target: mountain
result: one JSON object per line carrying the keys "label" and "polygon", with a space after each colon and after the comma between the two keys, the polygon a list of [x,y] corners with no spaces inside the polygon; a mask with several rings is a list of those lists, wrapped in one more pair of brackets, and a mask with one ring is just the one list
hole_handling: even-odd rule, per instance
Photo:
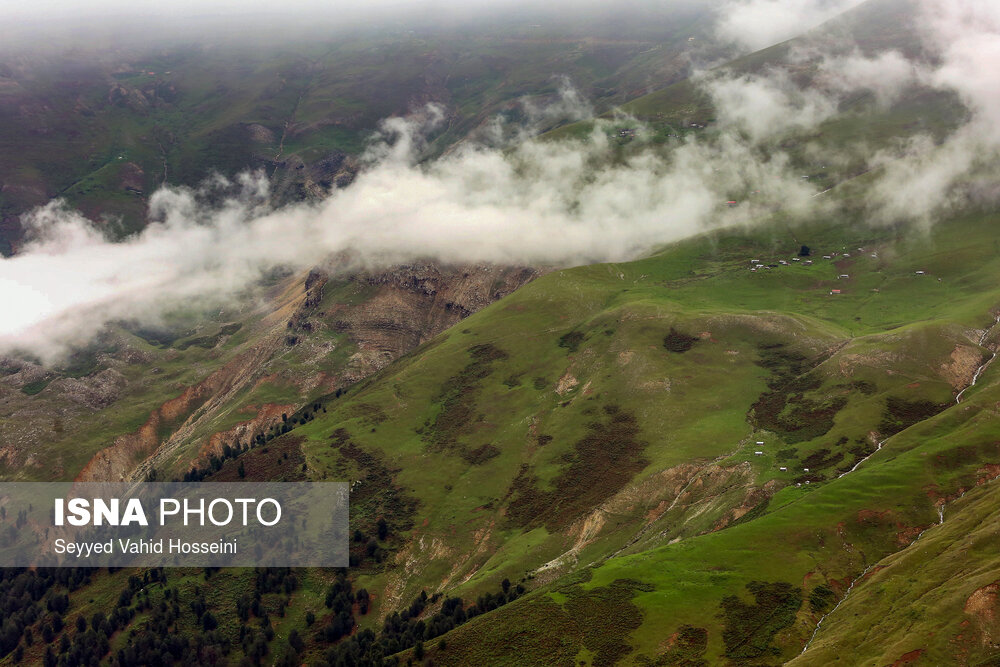
{"label": "mountain", "polygon": [[[229,176],[254,168],[266,171],[279,198],[288,201],[318,197],[351,181],[368,138],[381,120],[433,103],[447,109],[447,118],[432,138],[431,154],[443,152],[500,113],[523,119],[523,98],[540,107],[557,95],[562,81],[569,81],[602,110],[686,75],[694,48],[688,37],[707,33],[712,15],[704,6],[676,2],[663,8],[581,15],[579,24],[554,18],[544,10],[461,26],[424,21],[407,30],[394,23],[355,31],[335,26],[257,27],[236,41],[228,31],[209,31],[205,27],[175,26],[144,40],[133,34],[95,31],[89,40],[59,50],[13,42],[0,56],[0,147],[19,158],[0,165],[0,249],[7,255],[23,240],[21,214],[58,196],[95,218],[107,217],[109,233],[121,237],[142,228],[149,196],[162,184],[196,186],[213,173]],[[551,118],[535,119],[545,129],[588,112],[582,106]]]}
{"label": "mountain", "polygon": [[[2,571],[5,661],[134,664],[165,662],[284,664],[584,665],[995,664],[998,609],[996,483],[1000,470],[996,412],[1000,393],[994,362],[1000,334],[1000,252],[997,208],[984,194],[995,175],[988,164],[967,179],[968,196],[915,221],[879,214],[886,175],[923,136],[943,147],[973,113],[959,95],[916,81],[884,103],[874,89],[844,96],[814,125],[783,127],[752,145],[814,186],[807,216],[779,198],[792,190],[742,192],[713,208],[711,228],[628,261],[577,266],[415,263],[387,268],[338,270],[336,262],[304,272],[275,271],[233,308],[176,312],[157,326],[121,320],[56,368],[13,354],[0,364],[0,473],[5,480],[349,481],[351,485],[351,567],[343,569],[196,569]],[[690,146],[721,146],[752,131],[727,125],[726,108],[701,79],[672,82],[664,75],[661,87],[596,120],[555,124],[538,146],[605,132],[622,164],[638,163],[650,144],[674,159]],[[703,76],[750,82],[772,75],[808,91],[826,86],[831,72],[808,49],[849,36],[869,56],[891,49],[922,58],[911,2],[873,0],[794,40],[719,65]],[[429,153],[445,152],[514,96],[517,86],[546,90],[537,77],[515,85],[509,77],[459,105],[456,92],[447,101],[457,124],[432,139]],[[296,156],[317,150],[323,129],[303,130]],[[618,75],[643,71],[634,53]],[[281,189],[283,164],[272,177]]]}

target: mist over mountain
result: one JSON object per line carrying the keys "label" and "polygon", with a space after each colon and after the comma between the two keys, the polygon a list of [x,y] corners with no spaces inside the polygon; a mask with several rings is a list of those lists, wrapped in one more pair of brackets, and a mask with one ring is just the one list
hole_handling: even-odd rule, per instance
{"label": "mist over mountain", "polygon": [[[694,86],[710,100],[715,118],[707,130],[656,142],[650,125],[616,109],[570,140],[536,140],[533,135],[554,123],[580,121],[593,114],[591,103],[564,78],[556,98],[541,104],[523,99],[521,121],[494,116],[476,139],[460,143],[443,156],[427,158],[430,138],[448,123],[449,109],[435,102],[381,122],[360,155],[360,173],[352,183],[313,203],[274,206],[265,172],[243,174],[233,196],[212,180],[196,189],[165,185],[150,196],[149,226],[121,244],[105,239],[99,225],[57,201],[26,215],[27,240],[16,257],[2,261],[0,277],[13,307],[1,333],[7,350],[23,347],[52,360],[66,344],[82,344],[106,322],[117,319],[155,320],[182,301],[204,298],[223,303],[278,266],[300,271],[334,258],[334,272],[419,261],[559,266],[633,259],[665,243],[718,227],[750,224],[779,209],[792,220],[807,220],[833,205],[818,196],[838,180],[817,187],[800,176],[802,169],[833,169],[859,156],[876,177],[864,204],[871,219],[887,222],[922,219],[965,201],[971,194],[954,183],[997,155],[992,129],[1000,119],[1000,103],[987,73],[1000,34],[992,7],[978,2],[944,8],[928,1],[912,17],[928,60],[910,60],[898,49],[864,55],[858,45],[838,43],[834,50],[815,37],[794,46],[786,64],[777,63],[743,75],[725,67],[693,74]],[[907,91],[917,87],[959,94],[970,116],[940,144],[917,132],[902,144],[875,149],[851,138],[797,159],[774,140],[792,134],[807,135],[840,112],[845,100],[860,93],[873,94],[878,108],[889,109]],[[789,65],[811,69],[807,80],[796,80]],[[636,139],[623,148],[615,138],[623,128]]]}
{"label": "mist over mountain", "polygon": [[[0,9],[12,36],[0,46],[0,481],[347,482],[351,499],[346,568],[0,568],[0,664],[501,665],[986,665],[998,660],[997,487],[1000,476],[1000,326],[1000,9],[988,0],[721,0],[715,2],[376,4],[178,2],[151,7],[106,0],[85,6],[55,1]],[[0,537],[47,526],[0,511]]]}

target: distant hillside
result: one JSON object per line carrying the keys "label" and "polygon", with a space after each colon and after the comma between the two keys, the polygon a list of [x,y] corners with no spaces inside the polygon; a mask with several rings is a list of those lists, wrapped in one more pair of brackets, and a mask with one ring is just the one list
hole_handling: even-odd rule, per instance
{"label": "distant hillside", "polygon": [[[489,27],[421,25],[415,29],[368,29],[326,36],[314,28],[297,39],[294,32],[281,39],[240,44],[213,35],[173,38],[144,47],[131,40],[120,49],[81,45],[64,53],[19,51],[0,54],[0,145],[11,158],[0,165],[0,250],[8,254],[21,238],[19,215],[59,195],[94,218],[106,216],[110,232],[120,236],[143,226],[146,199],[160,184],[195,185],[215,171],[230,176],[247,169],[264,169],[272,179],[279,201],[316,197],[351,180],[366,140],[381,119],[414,111],[433,101],[445,109],[447,122],[432,138],[431,152],[442,152],[498,113],[523,122],[519,100],[528,97],[539,108],[554,100],[563,76],[601,111],[685,77],[693,52],[712,55],[705,41],[689,42],[689,37],[705,35],[712,22],[709,10],[682,5],[652,14],[636,11],[544,26],[509,18]],[[546,119],[542,129],[576,118],[558,115]]]}

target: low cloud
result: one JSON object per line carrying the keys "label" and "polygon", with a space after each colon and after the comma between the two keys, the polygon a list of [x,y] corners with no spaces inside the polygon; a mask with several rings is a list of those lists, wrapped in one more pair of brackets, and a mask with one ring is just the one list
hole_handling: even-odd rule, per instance
{"label": "low cloud", "polygon": [[[121,244],[107,241],[90,221],[56,201],[28,216],[32,239],[18,256],[0,261],[0,285],[16,313],[0,322],[0,348],[27,348],[48,359],[97,331],[106,322],[119,319],[155,320],[165,310],[191,299],[224,302],[277,266],[302,269],[329,261],[330,256],[353,257],[350,268],[387,266],[421,258],[444,262],[565,265],[631,259],[653,247],[721,225],[743,223],[779,205],[790,211],[806,209],[815,190],[791,175],[785,157],[760,153],[753,143],[732,135],[711,143],[684,141],[668,154],[642,149],[626,160],[616,159],[616,123],[600,120],[585,139],[559,142],[527,140],[505,150],[466,144],[445,157],[420,165],[424,132],[433,130],[442,119],[441,109],[430,106],[411,117],[389,119],[382,124],[378,140],[365,155],[369,165],[349,187],[336,191],[322,202],[268,209],[265,177],[246,175],[233,183],[218,178],[201,189],[163,188],[151,197],[149,227]],[[737,209],[724,203],[738,194],[743,202]],[[211,204],[223,190],[231,193],[219,204]],[[744,195],[754,190],[761,192],[754,200]]]}
{"label": "low cloud", "polygon": [[[895,49],[866,56],[858,46],[828,39],[806,40],[792,49],[788,60],[799,76],[794,81],[782,65],[755,74],[736,77],[722,71],[705,77],[705,88],[714,102],[720,124],[737,128],[758,142],[794,131],[818,130],[823,122],[837,114],[842,104],[860,92],[872,93],[877,110],[886,111],[917,88],[955,93],[966,109],[948,120],[957,127],[942,140],[939,135],[916,135],[873,152],[859,142],[824,149],[822,162],[833,164],[854,163],[861,155],[876,177],[865,202],[873,221],[894,222],[908,220],[930,224],[934,219],[964,206],[996,203],[996,166],[1000,160],[1000,72],[995,65],[1000,59],[1000,5],[989,0],[920,0],[912,5],[915,20],[923,60],[913,60]],[[741,24],[746,27],[744,44],[773,40],[768,30],[754,31],[753,26],[775,20],[774,29],[808,15],[811,21],[843,7],[835,3],[805,3],[751,0],[731,3],[718,24],[721,35]],[[816,155],[816,149],[806,145],[805,153]]]}
{"label": "low cloud", "polygon": [[1000,6],[988,0],[924,0],[918,19],[925,44],[938,58],[938,64],[921,75],[931,86],[956,92],[970,113],[961,126],[941,143],[927,137],[917,137],[895,151],[883,151],[873,159],[873,164],[880,168],[881,176],[873,192],[874,210],[884,220],[912,219],[929,225],[935,217],[969,204],[996,204],[998,165],[1000,161],[1000,72],[995,65],[1000,59]]}
{"label": "low cloud", "polygon": [[874,94],[878,107],[884,110],[894,104],[907,89],[913,86],[929,83],[929,75],[926,66],[911,61],[898,51],[883,52],[873,57],[867,57],[857,50],[848,55],[834,56],[824,56],[819,65],[819,84],[835,94],[847,94],[860,90],[866,90]]}
{"label": "low cloud", "polygon": [[752,52],[794,37],[859,4],[863,0],[730,0],[719,9],[716,33],[722,39],[737,43]]}
{"label": "low cloud", "polygon": [[[165,187],[151,197],[148,228],[120,244],[106,240],[96,225],[58,201],[28,215],[31,239],[18,256],[0,261],[0,287],[9,307],[0,325],[0,351],[29,350],[50,361],[99,331],[107,322],[124,319],[156,323],[163,314],[190,302],[225,305],[277,267],[303,270],[324,263],[334,270],[383,267],[416,260],[464,263],[563,265],[632,259],[666,243],[721,226],[749,225],[781,208],[791,219],[810,216],[831,205],[774,144],[788,131],[811,131],[835,114],[845,97],[861,90],[872,91],[880,108],[889,108],[914,84],[957,93],[969,111],[947,139],[916,136],[866,157],[875,178],[865,200],[872,220],[930,220],[945,211],[996,195],[994,174],[1000,153],[1000,30],[1000,10],[985,0],[925,1],[920,19],[923,38],[934,64],[910,62],[897,51],[866,56],[848,47],[836,53],[815,52],[793,66],[811,68],[812,82],[808,87],[779,67],[746,77],[715,72],[698,80],[714,102],[718,120],[703,139],[670,137],[668,149],[649,141],[652,131],[631,118],[595,122],[588,136],[556,142],[526,137],[548,123],[589,113],[586,102],[567,84],[547,107],[527,105],[520,110],[521,126],[497,120],[488,141],[463,143],[441,158],[426,162],[427,142],[447,121],[447,109],[434,105],[383,122],[363,158],[366,167],[352,184],[321,201],[274,209],[269,203],[268,180],[260,174],[208,181],[201,189]],[[845,144],[823,156],[823,164],[847,164],[867,149]],[[637,134],[623,158],[618,130],[626,125]]]}
{"label": "low cloud", "polygon": [[793,83],[785,72],[777,70],[762,76],[750,75],[737,78],[726,76],[707,79],[703,84],[713,100],[719,122],[724,127],[733,127],[745,132],[755,141],[762,141],[787,132],[813,128],[837,112],[836,100],[820,91],[811,89],[803,89]]}

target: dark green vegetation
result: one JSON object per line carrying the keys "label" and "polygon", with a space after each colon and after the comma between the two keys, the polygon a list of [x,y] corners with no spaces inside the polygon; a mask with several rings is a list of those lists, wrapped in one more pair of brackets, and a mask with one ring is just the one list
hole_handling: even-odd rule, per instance
{"label": "dark green vegetation", "polygon": [[672,326],[670,331],[664,339],[663,346],[671,352],[681,353],[686,352],[692,348],[699,338],[677,332]]}
{"label": "dark green vegetation", "polygon": [[601,419],[590,422],[587,427],[589,432],[574,444],[573,450],[561,457],[561,471],[550,482],[551,490],[538,489],[538,478],[530,473],[527,465],[521,468],[511,486],[512,496],[507,513],[508,518],[519,527],[544,526],[553,532],[567,527],[582,514],[599,505],[623,487],[649,463],[642,456],[646,444],[638,440],[639,430],[634,416],[611,404],[603,407]]}
{"label": "dark green vegetation", "polygon": [[811,360],[796,352],[787,352],[783,343],[761,346],[758,364],[769,371],[772,375],[768,382],[768,390],[762,394],[752,407],[752,420],[758,428],[780,434],[785,442],[792,443],[811,440],[824,435],[834,426],[834,418],[847,404],[847,396],[830,397],[828,392],[823,392],[814,397],[807,397],[807,393],[820,389],[823,383],[821,374],[810,374],[811,370],[825,359]]}
{"label": "dark green vegetation", "polygon": [[801,590],[785,582],[768,583],[755,581],[747,584],[747,588],[754,598],[753,604],[744,603],[737,595],[728,596],[722,600],[722,613],[725,624],[722,635],[726,648],[725,655],[739,664],[768,655],[780,656],[781,650],[770,645],[775,633],[793,624],[802,602]]}

